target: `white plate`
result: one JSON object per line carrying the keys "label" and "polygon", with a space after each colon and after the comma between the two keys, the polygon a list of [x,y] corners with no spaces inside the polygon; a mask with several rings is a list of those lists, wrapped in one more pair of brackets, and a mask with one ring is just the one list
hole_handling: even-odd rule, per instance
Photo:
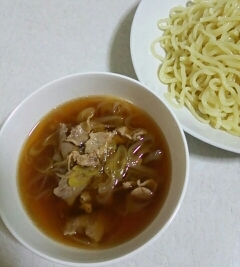
{"label": "white plate", "polygon": [[161,84],[157,76],[157,70],[160,64],[159,60],[155,59],[151,53],[150,46],[153,40],[163,33],[157,28],[157,22],[160,18],[164,18],[168,17],[170,9],[175,6],[181,5],[185,6],[187,1],[185,0],[169,0],[165,1],[157,0],[142,0],[139,5],[134,17],[131,30],[130,46],[133,65],[139,81],[158,94],[161,99],[172,109],[186,132],[199,139],[214,146],[233,152],[240,153],[240,138],[231,135],[223,131],[214,129],[209,125],[204,124],[198,121],[190,112],[186,107],[178,109],[171,106],[165,99],[164,94],[168,89],[165,85]]}

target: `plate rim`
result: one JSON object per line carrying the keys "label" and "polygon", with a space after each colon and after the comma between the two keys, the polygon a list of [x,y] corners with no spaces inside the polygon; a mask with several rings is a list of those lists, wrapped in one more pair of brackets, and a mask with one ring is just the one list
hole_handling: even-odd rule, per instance
{"label": "plate rim", "polygon": [[[207,131],[213,132],[217,135],[221,135],[224,137],[230,137],[230,141],[236,139],[230,144],[221,143],[216,140],[203,135],[197,132],[190,127],[187,127],[181,120],[177,111],[190,113],[190,111],[185,107],[181,108],[181,110],[173,107],[169,103],[157,90],[161,90],[161,88],[166,86],[159,81],[159,83],[154,91],[154,86],[150,85],[142,75],[139,69],[138,62],[136,62],[136,51],[135,47],[137,28],[145,25],[141,25],[141,21],[146,21],[147,15],[148,10],[152,10],[154,15],[154,6],[161,6],[160,0],[142,0],[139,4],[134,15],[132,22],[130,33],[130,51],[133,67],[135,71],[137,77],[139,81],[160,97],[165,104],[171,109],[178,119],[180,124],[184,131],[197,139],[215,147],[231,152],[240,154],[240,146],[237,146],[240,140],[239,137],[230,134],[222,130],[215,129],[208,124],[200,123],[191,113],[192,120],[194,122],[200,126],[200,128],[204,130],[204,124]],[[169,0],[167,5],[165,2],[165,10],[166,8],[169,12],[171,7],[172,2],[176,5],[182,5],[188,1],[183,0]],[[149,55],[149,51],[146,51],[146,55],[152,56],[152,61],[155,65],[157,61],[159,66],[160,65],[159,61],[155,59],[152,55]],[[152,30],[152,32],[156,31],[161,32],[157,28],[157,19],[155,22],[156,28]],[[142,13],[143,11],[146,15],[144,19],[145,20],[141,19]],[[159,18],[163,18],[160,13]],[[144,33],[140,36],[145,36]],[[165,17],[169,16],[167,13]],[[149,50],[150,48],[150,42],[149,44]],[[158,79],[156,74],[156,78]],[[154,37],[157,38],[157,36]]]}

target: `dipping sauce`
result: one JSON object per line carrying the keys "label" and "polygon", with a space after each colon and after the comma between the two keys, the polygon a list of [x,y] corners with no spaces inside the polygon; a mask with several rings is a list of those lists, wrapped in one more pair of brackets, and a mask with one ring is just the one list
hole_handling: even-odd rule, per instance
{"label": "dipping sauce", "polygon": [[162,131],[152,118],[140,108],[125,100],[109,96],[90,96],[65,103],[55,108],[39,121],[26,139],[20,154],[18,168],[18,184],[19,192],[24,208],[35,225],[50,238],[66,245],[90,249],[100,249],[115,246],[125,242],[136,236],[152,222],[164,203],[168,192],[171,180],[171,160],[168,145]]}

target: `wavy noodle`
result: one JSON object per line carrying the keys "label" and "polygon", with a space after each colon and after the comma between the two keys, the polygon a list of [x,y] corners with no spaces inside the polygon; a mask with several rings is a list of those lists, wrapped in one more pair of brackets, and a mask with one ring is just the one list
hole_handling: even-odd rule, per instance
{"label": "wavy noodle", "polygon": [[35,157],[41,153],[45,148],[42,143],[43,142],[39,141],[37,142],[32,146],[30,148],[28,152],[28,155],[31,157]]}
{"label": "wavy noodle", "polygon": [[91,107],[89,107],[83,110],[76,116],[76,120],[77,122],[81,122],[86,120],[90,117],[92,117],[95,113],[95,108]]}
{"label": "wavy noodle", "polygon": [[154,138],[152,135],[148,134],[147,134],[138,141],[132,144],[129,148],[127,152],[128,158],[128,162],[129,166],[133,166],[141,162],[142,157],[147,154],[150,153],[150,149],[154,142]]}
{"label": "wavy noodle", "polygon": [[35,144],[31,146],[28,152],[28,155],[31,157],[35,157],[41,153],[47,146],[54,146],[58,145],[58,141],[57,137],[58,135],[58,131],[55,131],[44,139],[43,141],[39,141],[35,143]]}
{"label": "wavy noodle", "polygon": [[[131,169],[135,171],[135,173],[137,173],[140,177],[145,178],[143,177],[147,178],[147,177],[155,179],[159,176],[159,173],[150,167],[148,167],[143,165],[137,164],[139,165],[135,165],[131,167]],[[140,178],[139,178],[140,180],[142,179]],[[129,169],[130,171],[130,167]]]}
{"label": "wavy noodle", "polygon": [[105,125],[105,127],[115,127],[113,128],[123,125],[123,118],[120,116],[112,115],[108,115],[110,116],[105,116],[100,118],[96,118],[95,121],[99,123],[101,123]]}
{"label": "wavy noodle", "polygon": [[102,116],[111,115],[109,114],[120,115],[124,115],[131,114],[131,111],[127,103],[125,103],[113,100],[112,101],[106,100],[108,101],[103,101],[97,105],[96,112],[97,112]]}
{"label": "wavy noodle", "polygon": [[48,156],[43,155],[42,157],[37,159],[38,160],[35,160],[33,164],[36,170],[41,173],[47,173],[50,169],[52,166],[52,158]]}
{"label": "wavy noodle", "polygon": [[[208,123],[218,129],[224,130],[233,135],[240,136],[240,54],[239,56],[240,44],[239,36],[240,34],[240,2],[237,0],[197,0],[188,3],[186,7],[180,6],[171,9],[168,18],[159,20],[158,25],[159,29],[163,31],[163,35],[152,42],[151,47],[152,54],[162,62],[157,74],[161,82],[167,84],[169,89],[165,96],[166,98],[174,107],[179,108],[186,106],[197,119],[204,123]],[[159,46],[165,50],[165,58],[159,52]]]}
{"label": "wavy noodle", "polygon": [[130,129],[133,130],[135,130],[139,127],[136,127],[136,121],[138,121],[139,115],[137,114],[131,114],[127,117],[126,117],[125,121],[125,125]]}
{"label": "wavy noodle", "polygon": [[152,161],[161,159],[162,157],[162,152],[161,150],[158,150],[150,152],[143,158],[143,164],[145,164]]}
{"label": "wavy noodle", "polygon": [[91,129],[93,132],[104,131],[105,129],[105,125],[102,123],[92,120],[90,120],[90,123],[89,121]]}

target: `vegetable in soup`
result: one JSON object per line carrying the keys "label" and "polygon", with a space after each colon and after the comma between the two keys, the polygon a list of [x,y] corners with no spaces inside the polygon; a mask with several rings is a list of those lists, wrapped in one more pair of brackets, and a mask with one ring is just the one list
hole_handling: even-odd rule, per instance
{"label": "vegetable in soup", "polygon": [[118,245],[129,240],[138,234],[150,224],[161,208],[167,195],[171,179],[171,158],[166,140],[158,126],[152,118],[140,108],[125,100],[109,96],[90,96],[65,103],[55,108],[42,118],[30,133],[21,151],[18,168],[18,186],[21,199],[27,213],[32,220],[41,231],[54,240],[70,246],[85,248],[105,248]]}

